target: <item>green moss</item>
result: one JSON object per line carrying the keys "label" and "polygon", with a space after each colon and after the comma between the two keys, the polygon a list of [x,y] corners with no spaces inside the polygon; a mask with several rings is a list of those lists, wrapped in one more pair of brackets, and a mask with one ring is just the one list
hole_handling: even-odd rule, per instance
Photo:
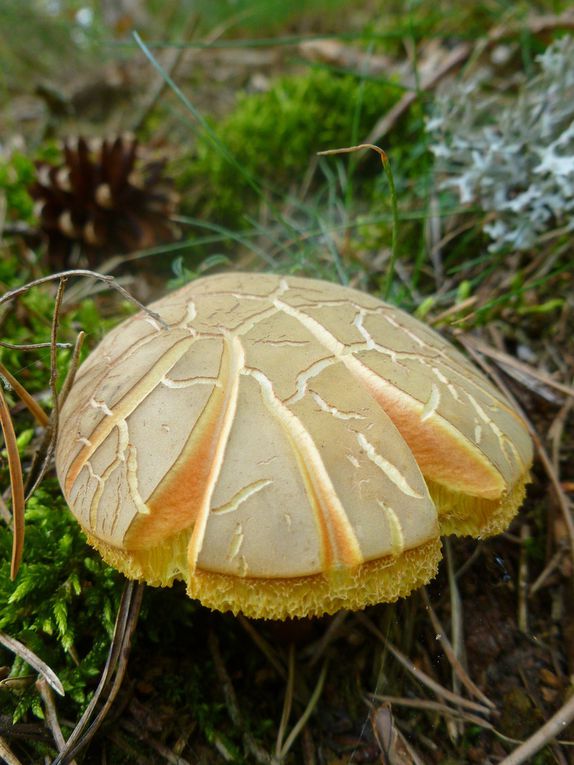
{"label": "green moss", "polygon": [[28,188],[32,183],[35,177],[35,169],[33,161],[25,155],[19,152],[15,152],[7,159],[0,158],[0,195],[5,195],[8,215],[10,219],[31,223],[34,218],[34,203],[28,192]]}
{"label": "green moss", "polygon": [[14,151],[7,155],[0,155],[0,199],[3,195],[6,200],[7,219],[31,224],[35,222],[34,202],[28,191],[36,176],[35,161],[57,161],[61,156],[61,149],[54,141],[47,141],[35,149],[32,156],[19,151]]}
{"label": "green moss", "polygon": [[[23,562],[15,582],[10,580],[10,562],[12,535],[5,525],[0,526],[0,629],[25,644],[56,672],[63,684],[66,694],[61,708],[75,718],[88,700],[94,680],[101,672],[108,649],[121,588],[120,577],[109,568],[87,547],[83,533],[68,511],[55,480],[45,482],[29,502],[26,511],[26,538]],[[4,649],[0,649],[0,664],[11,667],[10,678],[22,677],[22,683],[5,683],[0,691],[0,705],[19,719],[30,711],[38,716],[41,710],[34,686],[27,684],[35,679],[35,672],[20,659]]]}
{"label": "green moss", "polygon": [[182,190],[194,187],[199,195],[196,212],[214,221],[237,224],[259,196],[249,183],[249,177],[263,188],[262,196],[269,196],[275,188],[285,194],[292,185],[300,186],[305,172],[318,151],[345,146],[364,138],[377,119],[394,104],[400,93],[394,85],[370,80],[360,80],[355,76],[321,68],[312,68],[307,73],[277,78],[267,92],[240,96],[235,110],[213,128],[217,137],[245,170],[242,176],[206,136],[200,140],[195,157],[187,165],[180,179]]}

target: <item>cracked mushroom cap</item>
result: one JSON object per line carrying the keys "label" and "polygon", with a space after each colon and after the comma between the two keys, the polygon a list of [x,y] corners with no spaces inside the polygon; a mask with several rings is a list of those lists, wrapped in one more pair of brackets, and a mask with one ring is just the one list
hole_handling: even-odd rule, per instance
{"label": "cracked mushroom cap", "polygon": [[61,413],[57,457],[58,477],[72,511],[103,558],[128,576],[161,586],[182,578],[190,595],[212,608],[268,618],[315,615],[397,599],[432,578],[440,559],[440,533],[491,535],[505,528],[521,503],[532,457],[532,446],[524,422],[498,390],[442,337],[410,316],[366,294],[326,282],[302,278],[233,273],[199,279],[150,306],[170,327],[166,330],[146,313],[134,315],[107,335],[82,366]]}

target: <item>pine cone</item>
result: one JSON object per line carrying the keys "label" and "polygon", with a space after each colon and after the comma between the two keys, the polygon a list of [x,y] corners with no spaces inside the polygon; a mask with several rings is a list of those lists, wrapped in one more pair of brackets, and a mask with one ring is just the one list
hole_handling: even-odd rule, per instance
{"label": "pine cone", "polygon": [[149,248],[175,239],[179,233],[169,217],[174,213],[178,198],[173,189],[173,182],[163,176],[166,161],[138,161],[138,144],[134,138],[122,136],[113,140],[87,141],[82,137],[64,144],[64,164],[58,166],[42,163],[37,164],[37,180],[29,191],[39,206],[40,226],[48,240],[47,257],[50,268],[57,270],[82,265],[82,256],[93,269],[107,256]]}

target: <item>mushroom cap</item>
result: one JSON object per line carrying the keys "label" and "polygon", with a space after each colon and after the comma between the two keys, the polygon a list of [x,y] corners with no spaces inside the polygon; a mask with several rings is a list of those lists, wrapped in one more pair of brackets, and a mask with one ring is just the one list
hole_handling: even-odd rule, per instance
{"label": "mushroom cap", "polygon": [[532,445],[523,420],[498,390],[443,337],[400,310],[359,291],[318,280],[272,275],[232,273],[198,279],[150,306],[170,328],[163,328],[145,312],[132,316],[107,335],[81,367],[61,412],[56,461],[59,479],[70,508],[103,558],[129,576],[162,586],[182,578],[190,594],[209,607],[268,618],[316,615],[398,599],[434,576],[441,553],[440,532],[488,536],[504,529],[521,504],[532,458]]}

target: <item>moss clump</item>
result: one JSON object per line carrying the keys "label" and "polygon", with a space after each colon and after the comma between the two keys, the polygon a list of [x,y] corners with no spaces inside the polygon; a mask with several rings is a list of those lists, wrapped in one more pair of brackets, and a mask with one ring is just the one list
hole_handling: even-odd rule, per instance
{"label": "moss clump", "polygon": [[41,160],[50,161],[60,152],[54,142],[46,142],[35,149],[34,153],[30,155],[20,151],[13,151],[4,154],[0,153],[0,198],[4,197],[6,202],[6,213],[9,220],[33,224],[36,218],[34,211],[34,201],[28,191],[36,177],[36,162]]}
{"label": "moss clump", "polygon": [[294,181],[299,185],[310,160],[318,151],[348,145],[364,138],[379,117],[394,104],[400,92],[392,84],[360,79],[350,74],[341,74],[325,68],[312,68],[308,73],[276,78],[268,92],[240,95],[235,110],[214,127],[215,136],[243,168],[243,175],[207,135],[200,139],[195,156],[187,165],[179,180],[182,189],[196,188],[198,199],[194,212],[214,221],[237,224],[259,196],[248,179],[265,189],[264,196],[275,188],[281,188],[283,195]]}
{"label": "moss clump", "polygon": [[31,223],[34,218],[34,202],[27,191],[35,177],[35,169],[33,161],[25,155],[19,152],[15,152],[8,158],[0,158],[0,195],[5,196],[8,214],[11,219]]}
{"label": "moss clump", "polygon": [[[0,629],[23,643],[51,667],[62,681],[66,694],[58,708],[72,719],[76,718],[87,701],[105,662],[122,585],[119,575],[104,564],[88,547],[79,526],[72,518],[61,496],[55,480],[47,480],[29,502],[26,512],[26,541],[23,562],[15,582],[10,581],[10,557],[12,533],[3,523],[0,528]],[[10,668],[11,683],[4,683],[0,691],[0,707],[19,720],[31,711],[41,716],[39,700],[34,684],[36,673],[18,657],[0,647],[0,664]]]}

